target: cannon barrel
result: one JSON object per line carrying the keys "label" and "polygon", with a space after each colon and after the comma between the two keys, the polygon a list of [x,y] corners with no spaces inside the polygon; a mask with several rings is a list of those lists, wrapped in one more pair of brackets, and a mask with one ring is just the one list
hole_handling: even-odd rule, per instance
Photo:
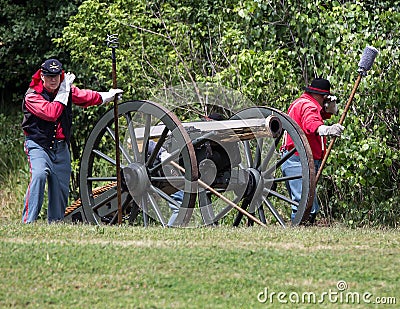
{"label": "cannon barrel", "polygon": [[[205,133],[214,132],[214,140],[217,140],[221,142],[228,142],[253,139],[257,137],[270,137],[275,138],[281,135],[282,129],[282,124],[279,118],[273,115],[270,115],[265,118],[257,118],[241,119],[217,121],[206,121],[184,122],[181,125],[189,132],[196,132]],[[165,128],[165,125],[150,126],[150,138],[155,139],[160,137]],[[135,128],[135,135],[138,140],[143,139],[145,132],[145,128]]]}

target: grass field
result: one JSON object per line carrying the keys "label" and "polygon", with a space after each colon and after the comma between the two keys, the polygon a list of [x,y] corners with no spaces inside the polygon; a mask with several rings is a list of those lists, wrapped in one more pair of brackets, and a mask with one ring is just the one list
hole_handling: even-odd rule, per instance
{"label": "grass field", "polygon": [[372,308],[379,307],[378,302],[388,303],[383,307],[397,308],[400,301],[399,283],[400,279],[400,234],[398,230],[346,229],[342,227],[318,228],[290,228],[285,230],[275,227],[232,228],[164,229],[160,228],[114,227],[38,223],[24,226],[18,223],[0,225],[0,266],[1,270],[0,287],[0,307],[35,308],[273,308],[282,306],[297,307],[325,307]]}

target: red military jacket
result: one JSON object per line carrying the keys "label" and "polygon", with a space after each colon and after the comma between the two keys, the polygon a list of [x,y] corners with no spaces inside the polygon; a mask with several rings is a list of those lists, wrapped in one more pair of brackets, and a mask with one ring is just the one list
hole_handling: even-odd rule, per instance
{"label": "red military jacket", "polygon": [[71,103],[84,108],[93,105],[98,105],[102,103],[101,95],[96,91],[85,89],[80,89],[72,85],[68,105],[67,107],[60,103],[54,100],[56,93],[52,94],[46,91],[40,78],[40,69],[34,75],[30,85],[30,89],[25,96],[23,104],[24,118],[22,125],[25,135],[29,136],[43,146],[51,145],[51,141],[65,139],[69,142],[70,133],[72,122],[72,116]]}
{"label": "red military jacket", "polygon": [[[309,94],[305,92],[291,104],[288,110],[288,115],[299,125],[306,135],[312,151],[313,157],[316,160],[320,160],[323,158],[326,146],[326,138],[318,135],[317,130],[319,126],[324,124],[324,119],[330,118],[330,115],[324,112],[321,105]],[[289,135],[285,134],[283,149],[290,150],[294,148],[294,144]]]}

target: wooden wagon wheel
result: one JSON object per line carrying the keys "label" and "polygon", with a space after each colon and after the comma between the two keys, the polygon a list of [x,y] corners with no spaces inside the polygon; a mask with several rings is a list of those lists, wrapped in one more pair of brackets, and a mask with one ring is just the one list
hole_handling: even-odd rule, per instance
{"label": "wooden wagon wheel", "polygon": [[[273,108],[263,107],[253,107],[241,111],[234,115],[231,119],[266,118],[271,115],[278,117],[282,124],[282,134],[275,138],[267,137],[258,137],[254,139],[239,142],[242,161],[239,166],[241,170],[246,171],[248,176],[248,185],[240,190],[229,191],[229,186],[224,194],[238,205],[252,213],[258,214],[261,221],[268,224],[278,223],[284,227],[291,224],[298,225],[310,212],[315,192],[315,176],[314,163],[311,150],[304,132],[288,115]],[[233,225],[238,226],[242,221],[243,216],[240,212],[234,216],[228,215],[233,208],[226,205],[221,205],[220,201],[206,192],[201,192],[199,196],[200,208],[207,208],[207,204],[212,205],[213,220],[209,218],[209,222],[217,223],[219,221],[233,220]],[[296,150],[300,158],[302,174],[290,177],[283,177],[280,167],[290,156],[294,155]],[[293,202],[284,183],[290,179],[302,179],[302,191],[300,203]],[[280,150],[283,139],[286,134],[290,136],[294,142],[296,149],[283,156]],[[297,206],[298,210],[292,223],[290,219],[291,205]],[[269,212],[273,216],[268,216]]]}
{"label": "wooden wagon wheel", "polygon": [[[122,182],[122,209],[124,222],[132,224],[143,224],[137,218],[143,219],[145,227],[153,220],[166,226],[172,214],[170,209],[175,209],[175,219],[172,224],[178,226],[185,225],[189,222],[196,199],[196,183],[198,172],[194,150],[189,137],[178,118],[171,112],[158,104],[148,101],[130,101],[119,104],[119,128]],[[115,142],[113,111],[111,110],[103,115],[92,130],[85,145],[81,161],[79,182],[82,207],[87,221],[91,223],[102,224],[117,224],[117,214],[118,206],[116,185],[98,194],[96,189],[116,181]],[[172,160],[184,168],[185,174],[173,168],[171,164]],[[171,197],[177,192],[181,193],[179,198]]]}

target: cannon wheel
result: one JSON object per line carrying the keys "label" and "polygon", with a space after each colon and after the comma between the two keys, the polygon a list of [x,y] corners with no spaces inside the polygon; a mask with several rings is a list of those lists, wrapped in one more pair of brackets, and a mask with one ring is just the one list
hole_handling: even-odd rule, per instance
{"label": "cannon wheel", "polygon": [[[288,115],[273,108],[265,107],[253,107],[240,111],[230,119],[241,119],[267,117],[271,115],[278,117],[282,124],[282,133],[278,138],[264,137],[259,137],[255,139],[241,142],[240,148],[242,159],[240,168],[249,172],[253,179],[253,191],[251,197],[243,197],[228,191],[224,193],[239,206],[259,216],[260,221],[267,224],[279,223],[283,228],[289,224],[298,225],[303,220],[307,219],[312,206],[315,193],[315,173],[313,157],[310,146],[304,133],[297,123],[291,119]],[[281,165],[294,154],[296,149],[298,153],[301,163],[302,174],[290,178],[291,179],[302,179],[302,191],[300,203],[296,204],[291,198],[286,186],[286,181],[290,179],[282,176]],[[228,214],[233,208],[225,205],[213,210],[215,214],[214,222],[233,219],[233,226],[243,225],[243,214],[238,212],[232,219]],[[293,140],[296,148],[283,157],[280,150],[285,134],[289,135]],[[291,205],[296,205],[299,209],[292,223],[290,219]],[[213,196],[209,201],[200,199],[200,203],[222,204]],[[248,220],[249,225],[254,223]]]}
{"label": "cannon wheel", "polygon": [[[124,223],[135,224],[141,224],[138,219],[143,220],[145,226],[154,221],[166,226],[171,213],[171,204],[180,208],[174,225],[182,226],[189,222],[196,199],[196,184],[198,173],[194,150],[189,137],[178,118],[168,110],[158,104],[148,101],[129,101],[118,105],[119,133],[120,139],[119,143],[122,179],[122,185],[121,204]],[[108,110],[100,119],[91,132],[85,145],[81,160],[79,181],[81,201],[84,215],[89,223],[104,224],[116,224],[118,216],[118,203],[116,181],[114,114],[112,110]],[[149,146],[158,151],[168,149],[168,158],[161,163],[156,151],[149,151]],[[183,191],[183,201],[171,198],[171,194],[178,191]],[[170,165],[173,160],[184,168],[184,174]],[[155,126],[162,127],[161,133],[155,138],[152,131]],[[106,190],[100,189],[107,186]]]}

